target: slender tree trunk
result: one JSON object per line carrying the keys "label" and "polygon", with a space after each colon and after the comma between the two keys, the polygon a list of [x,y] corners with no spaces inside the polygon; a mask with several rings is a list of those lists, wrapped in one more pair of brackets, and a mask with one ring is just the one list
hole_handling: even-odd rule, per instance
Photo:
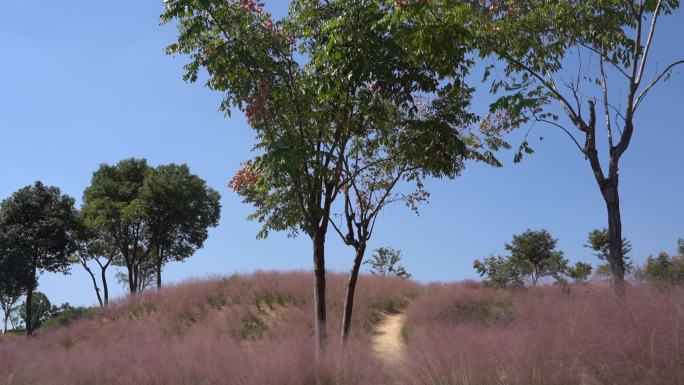
{"label": "slender tree trunk", "polygon": [[618,294],[624,294],[625,269],[622,239],[622,229],[620,208],[618,184],[618,179],[616,175],[615,177],[607,179],[601,187],[602,194],[606,203],[608,219],[609,255],[608,257],[612,272],[613,283]]}
{"label": "slender tree trunk", "polygon": [[108,307],[109,303],[109,297],[107,280],[106,273],[106,267],[105,267],[101,269],[101,276],[103,288],[103,298],[104,308]]}
{"label": "slender tree trunk", "polygon": [[325,235],[323,231],[318,230],[314,233],[313,242],[314,276],[314,291],[315,313],[315,338],[317,346],[316,355],[317,360],[320,360],[325,349],[326,339],[326,286],[325,263]]}
{"label": "slender tree trunk", "polygon": [[361,264],[365,253],[366,245],[362,244],[355,248],[355,256],[352,268],[350,272],[346,293],[344,308],[342,328],[341,342],[343,348],[346,344],[349,337],[353,311],[355,290],[357,283]]}
{"label": "slender tree trunk", "polygon": [[4,321],[3,330],[3,334],[7,334],[8,328],[9,316],[9,312],[5,310],[3,310],[4,314]]}
{"label": "slender tree trunk", "polygon": [[159,258],[156,265],[156,277],[157,289],[159,292],[162,288],[162,267],[161,258]]}
{"label": "slender tree trunk", "polygon": [[100,288],[99,288],[94,274],[90,268],[88,267],[86,263],[82,261],[82,264],[85,270],[87,271],[91,278],[94,289],[95,290],[99,305],[102,308],[104,305],[103,300],[100,293]]}
{"label": "slender tree trunk", "polygon": [[33,324],[32,320],[33,312],[32,306],[33,294],[35,284],[32,284],[29,288],[27,292],[26,299],[26,321],[25,319],[26,327],[26,333],[27,337],[32,336],[33,332]]}
{"label": "slender tree trunk", "polygon": [[129,269],[129,289],[131,294],[136,293],[138,290],[138,279],[139,281],[138,272],[138,267],[137,265],[133,265],[132,269]]}

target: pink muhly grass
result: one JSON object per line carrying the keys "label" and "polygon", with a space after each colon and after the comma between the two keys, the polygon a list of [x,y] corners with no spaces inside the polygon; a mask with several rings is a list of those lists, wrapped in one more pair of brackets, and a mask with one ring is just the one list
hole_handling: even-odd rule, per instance
{"label": "pink muhly grass", "polygon": [[[370,350],[355,338],[341,357],[337,347],[346,277],[342,274],[329,274],[329,318],[330,350],[322,365],[314,366],[311,274],[307,272],[259,272],[248,276],[235,276],[199,281],[191,281],[167,287],[161,292],[150,291],[116,301],[107,310],[94,310],[91,316],[74,322],[70,326],[41,331],[37,337],[28,340],[20,337],[0,339],[0,385],[28,384],[45,385],[202,384],[280,385],[311,384],[382,384],[387,376]],[[399,303],[406,294],[420,286],[411,282],[380,277],[362,277],[359,287],[355,319],[361,325],[375,310],[377,303]]]}
{"label": "pink muhly grass", "polygon": [[[630,288],[624,301],[617,298],[609,287],[573,286],[568,294],[557,287],[541,287],[515,293],[474,288],[461,285],[432,287],[407,310],[410,359],[401,374],[409,384],[680,384],[684,383],[684,352],[680,347],[684,341],[684,293],[679,289],[663,292],[645,286]],[[449,323],[443,312],[459,301],[483,304],[501,304],[511,300],[514,310],[514,317],[498,323],[482,324],[476,320],[460,319]]]}

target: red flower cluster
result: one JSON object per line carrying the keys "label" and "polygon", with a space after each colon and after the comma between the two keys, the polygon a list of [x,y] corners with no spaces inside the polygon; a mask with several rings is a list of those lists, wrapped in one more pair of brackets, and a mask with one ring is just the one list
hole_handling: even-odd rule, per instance
{"label": "red flower cluster", "polygon": [[245,162],[242,166],[236,173],[230,181],[228,185],[231,189],[239,193],[255,185],[261,176],[258,172],[254,171],[254,167],[252,162]]}
{"label": "red flower cluster", "polygon": [[424,4],[429,2],[431,0],[395,0],[395,4],[400,8],[405,8],[412,4]]}
{"label": "red flower cluster", "polygon": [[263,12],[263,3],[256,0],[233,0],[233,3],[238,7],[244,12],[259,13]]}
{"label": "red flower cluster", "polygon": [[247,107],[245,112],[249,124],[253,126],[271,113],[273,111],[266,106],[267,99],[271,94],[271,85],[267,80],[263,79],[260,82],[256,92],[249,96],[247,100]]}

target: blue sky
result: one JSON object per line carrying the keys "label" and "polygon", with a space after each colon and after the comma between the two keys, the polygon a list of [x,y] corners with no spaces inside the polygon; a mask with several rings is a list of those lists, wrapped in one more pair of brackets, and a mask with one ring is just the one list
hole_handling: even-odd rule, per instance
{"label": "blue sky", "polygon": [[[259,225],[244,219],[252,210],[225,186],[241,162],[249,158],[254,136],[241,113],[227,119],[217,109],[222,96],[199,85],[186,85],[181,78],[184,59],[166,56],[162,49],[174,40],[175,28],[158,24],[162,1],[119,0],[115,1],[42,1],[7,2],[0,16],[0,132],[2,136],[0,155],[0,199],[36,180],[55,185],[79,200],[93,173],[100,163],[114,163],[126,157],[145,157],[151,164],[184,163],[222,194],[223,213],[220,226],[212,231],[204,249],[185,263],[168,265],[164,276],[170,281],[263,269],[307,269],[311,267],[310,245],[306,238],[289,239],[283,234],[274,234],[266,240],[255,240]],[[473,164],[455,181],[428,181],[432,197],[418,218],[402,205],[393,206],[381,218],[371,246],[389,246],[403,250],[405,268],[421,281],[450,281],[476,277],[472,267],[473,259],[501,252],[512,235],[528,228],[547,228],[559,241],[559,246],[569,259],[596,262],[582,245],[589,230],[605,226],[605,208],[587,163],[566,137],[553,128],[537,127],[531,132],[536,153],[517,166],[509,162],[500,170]],[[684,92],[684,72],[680,70],[673,79],[657,88],[642,108],[632,146],[623,159],[621,175],[624,232],[633,244],[633,257],[638,263],[660,251],[674,252],[676,240],[684,235],[684,161],[682,157]],[[40,278],[40,287],[54,303],[92,304],[96,301],[87,277],[78,266],[68,278],[46,275]],[[652,57],[662,65],[668,59],[684,57],[684,14],[680,11],[663,21]],[[346,271],[353,255],[331,232],[328,242],[328,266],[333,270]],[[269,1],[268,7],[275,13],[283,12],[286,1]],[[121,286],[114,284],[114,295],[122,294]]]}

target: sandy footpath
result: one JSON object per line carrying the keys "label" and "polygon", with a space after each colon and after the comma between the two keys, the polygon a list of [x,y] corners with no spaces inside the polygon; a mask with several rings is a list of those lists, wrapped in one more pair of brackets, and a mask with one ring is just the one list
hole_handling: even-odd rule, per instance
{"label": "sandy footpath", "polygon": [[394,363],[401,362],[405,357],[405,346],[402,335],[402,330],[405,320],[405,314],[388,314],[376,327],[372,340],[372,347],[374,352],[383,360],[388,363]]}

